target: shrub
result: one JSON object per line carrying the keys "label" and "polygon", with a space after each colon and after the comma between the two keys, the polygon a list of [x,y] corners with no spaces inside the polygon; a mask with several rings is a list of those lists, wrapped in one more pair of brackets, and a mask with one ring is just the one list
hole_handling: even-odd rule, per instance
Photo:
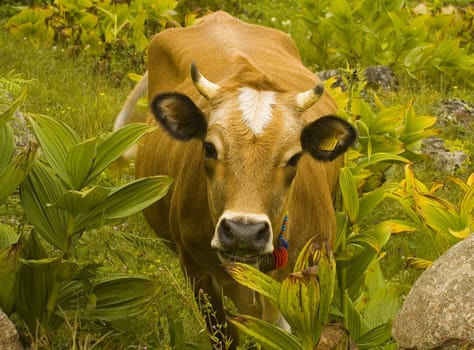
{"label": "shrub", "polygon": [[29,114],[24,115],[29,122],[42,152],[36,157],[36,144],[29,145],[16,155],[11,118],[25,97],[24,93],[20,98],[3,110],[0,116],[0,140],[3,151],[0,160],[0,184],[2,201],[20,185],[20,199],[31,230],[17,233],[8,226],[1,226],[0,255],[0,273],[2,284],[0,295],[0,307],[8,314],[14,313],[27,327],[31,334],[38,334],[38,326],[47,336],[53,334],[66,319],[111,321],[142,312],[143,305],[151,300],[156,292],[157,286],[154,278],[138,274],[119,274],[102,277],[98,271],[99,264],[93,259],[77,257],[74,253],[77,244],[85,232],[103,224],[106,220],[125,217],[137,212],[164,196],[171,182],[169,178],[162,176],[144,178],[121,185],[114,185],[102,177],[103,171],[129,147],[153,128],[143,124],[133,124],[110,134],[83,140],[69,127],[49,117]]}
{"label": "shrub", "polygon": [[306,23],[308,34],[308,44],[313,45],[313,50],[306,53],[307,63],[316,65],[320,69],[350,66],[354,67],[378,64],[391,66],[416,78],[429,78],[439,80],[439,75],[450,81],[462,81],[469,86],[472,82],[474,67],[471,44],[473,40],[473,33],[471,29],[473,8],[469,6],[462,10],[453,8],[451,12],[445,13],[435,6],[427,7],[421,13],[409,7],[405,1],[382,0],[378,1],[364,0],[352,1],[348,0],[322,1],[317,2],[301,0],[301,17]]}

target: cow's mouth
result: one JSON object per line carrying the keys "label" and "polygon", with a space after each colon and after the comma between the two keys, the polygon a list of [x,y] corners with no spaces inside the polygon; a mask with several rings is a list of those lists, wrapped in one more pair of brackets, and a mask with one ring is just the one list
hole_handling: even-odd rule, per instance
{"label": "cow's mouth", "polygon": [[217,254],[221,262],[224,263],[239,262],[251,265],[258,265],[261,255],[249,254],[232,254],[231,252],[227,252],[219,250],[218,249]]}

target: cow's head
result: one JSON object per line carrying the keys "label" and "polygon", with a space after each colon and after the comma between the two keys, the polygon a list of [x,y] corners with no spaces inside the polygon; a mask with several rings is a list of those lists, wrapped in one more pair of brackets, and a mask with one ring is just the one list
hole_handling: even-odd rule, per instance
{"label": "cow's head", "polygon": [[210,212],[215,225],[215,230],[210,238],[210,245],[217,251],[221,261],[238,260],[255,264],[261,256],[272,252],[285,212],[287,203],[300,158],[306,153],[320,161],[331,161],[345,151],[356,139],[356,131],[347,121],[335,116],[323,116],[307,124],[300,115],[318,101],[324,90],[322,83],[310,90],[298,93],[278,92],[251,86],[221,86],[211,82],[201,75],[194,64],[191,68],[192,80],[202,96],[208,100],[210,107],[202,111],[188,96],[177,93],[165,93],[157,95],[151,102],[151,109],[158,122],[175,138],[182,141],[196,138],[202,140],[202,150],[196,150],[196,157],[202,157],[207,179],[207,187]]}

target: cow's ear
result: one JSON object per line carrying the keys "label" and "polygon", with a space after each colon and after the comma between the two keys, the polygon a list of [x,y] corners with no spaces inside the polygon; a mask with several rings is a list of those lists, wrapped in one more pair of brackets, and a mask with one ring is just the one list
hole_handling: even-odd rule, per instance
{"label": "cow's ear", "polygon": [[312,122],[303,129],[301,136],[301,143],[304,150],[309,152],[314,158],[323,161],[330,161],[346,151],[348,147],[354,143],[357,137],[357,130],[349,123],[347,121],[336,116],[325,116]]}
{"label": "cow's ear", "polygon": [[150,105],[151,110],[155,118],[170,135],[180,140],[188,140],[194,138],[204,138],[207,132],[207,123],[203,113],[194,103],[190,98],[185,95],[177,93],[163,93],[154,97]]}

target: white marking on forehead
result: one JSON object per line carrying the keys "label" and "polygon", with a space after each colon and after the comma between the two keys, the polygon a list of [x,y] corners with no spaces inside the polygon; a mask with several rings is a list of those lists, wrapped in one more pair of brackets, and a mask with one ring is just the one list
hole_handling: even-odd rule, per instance
{"label": "white marking on forehead", "polygon": [[272,106],[275,102],[275,93],[270,91],[260,91],[246,87],[239,88],[240,93],[238,98],[239,102],[239,106],[242,113],[243,120],[255,135],[261,134],[272,118]]}

